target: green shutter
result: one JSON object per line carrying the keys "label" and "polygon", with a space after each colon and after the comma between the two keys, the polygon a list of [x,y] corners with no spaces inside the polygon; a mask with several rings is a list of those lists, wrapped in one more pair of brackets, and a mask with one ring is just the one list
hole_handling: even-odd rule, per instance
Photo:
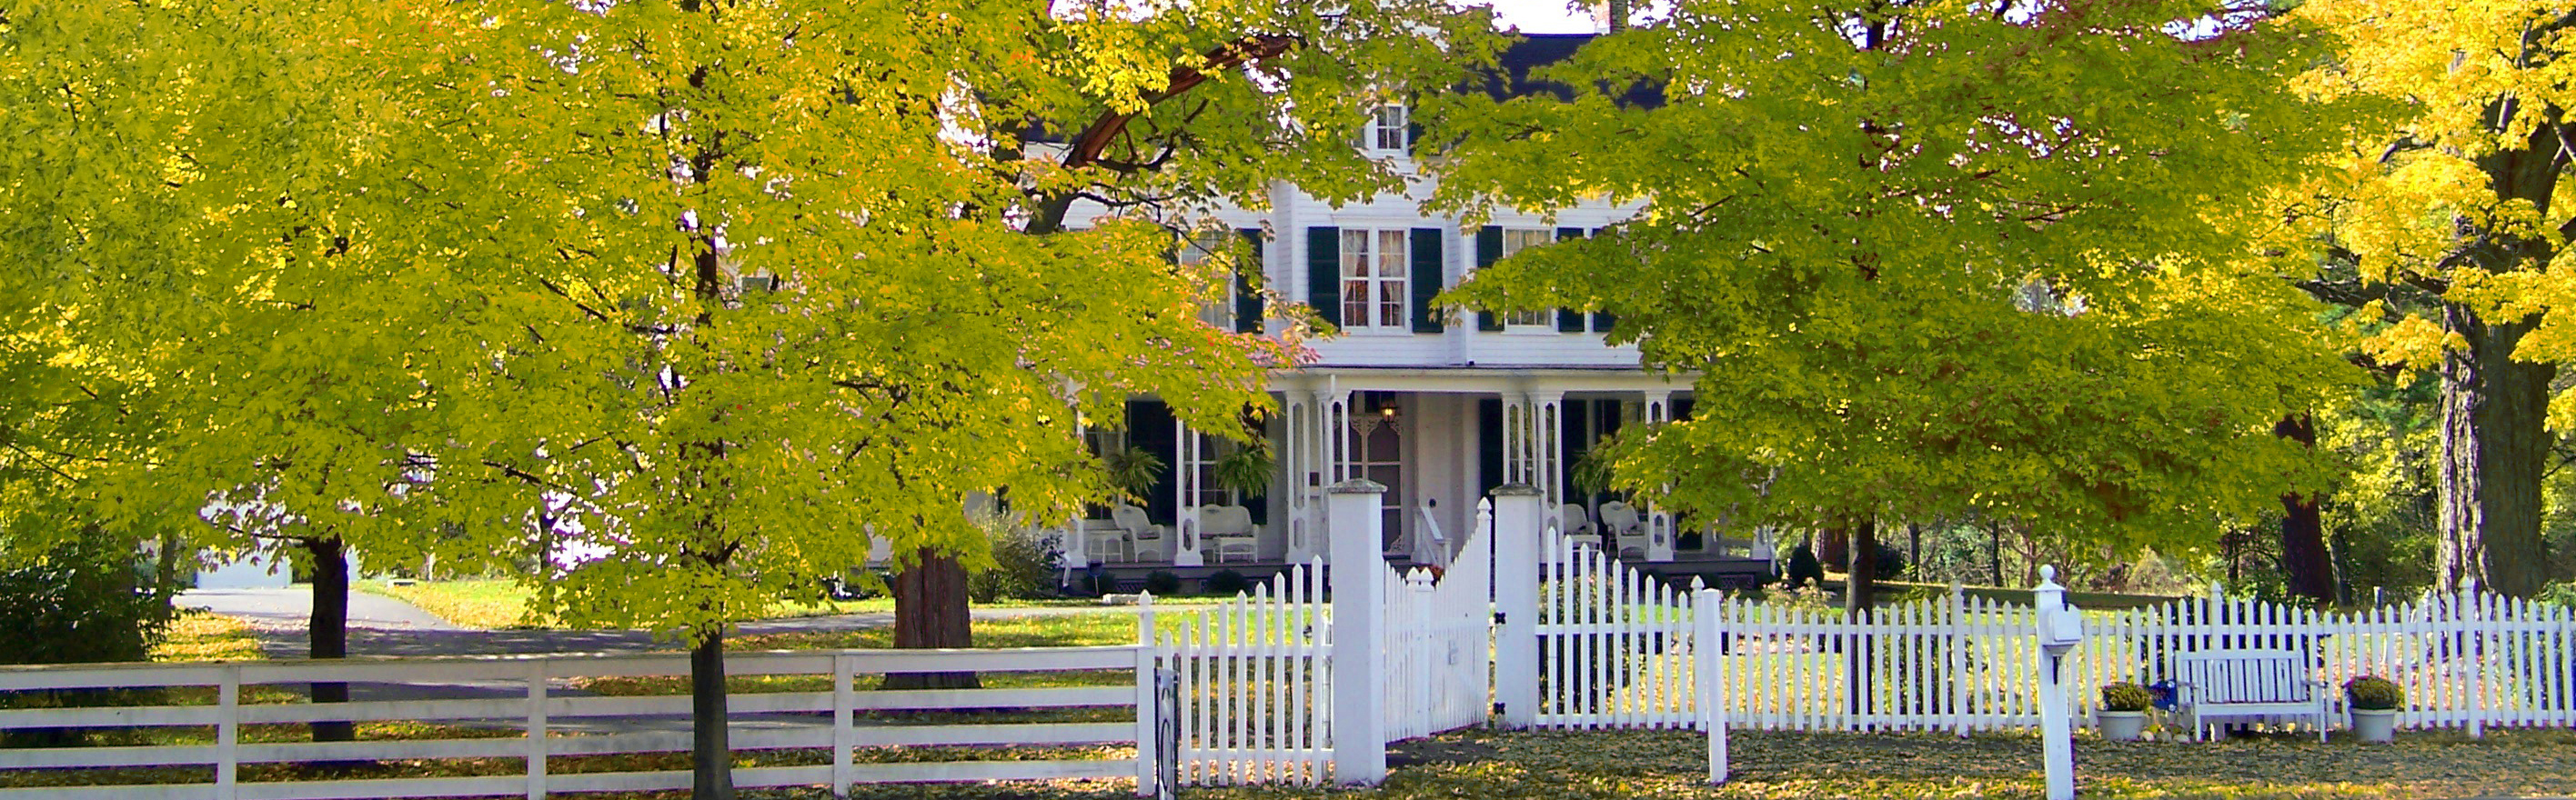
{"label": "green shutter", "polygon": [[1432,303],[1433,299],[1444,287],[1442,243],[1442,230],[1437,228],[1412,228],[1410,232],[1410,265],[1409,286],[1412,304],[1411,330],[1416,333],[1441,333],[1444,329],[1442,317]]}
{"label": "green shutter", "polygon": [[1314,226],[1308,228],[1308,299],[1320,319],[1335,326],[1341,325],[1339,291],[1339,228],[1330,226]]}
{"label": "green shutter", "polygon": [[1263,281],[1265,243],[1260,229],[1239,229],[1238,233],[1248,245],[1248,258],[1237,266],[1234,311],[1235,331],[1245,333],[1263,333],[1263,305],[1259,289]]}
{"label": "green shutter", "polygon": [[[1488,225],[1480,228],[1476,236],[1476,263],[1479,270],[1489,267],[1501,258],[1503,246],[1503,230],[1500,226]],[[1477,316],[1477,330],[1493,332],[1504,330],[1504,325],[1499,316],[1490,311],[1478,311]]]}
{"label": "green shutter", "polygon": [[[1556,315],[1559,331],[1563,333],[1585,333],[1585,317],[1583,313],[1568,308],[1559,308]],[[1556,229],[1556,238],[1560,240],[1579,239],[1584,237],[1584,229],[1572,227],[1561,227]]]}
{"label": "green shutter", "polygon": [[[1616,319],[1614,315],[1606,311],[1594,312],[1590,315],[1591,331],[1598,333],[1608,333],[1615,325]],[[1587,238],[1598,233],[1598,228],[1584,233]]]}

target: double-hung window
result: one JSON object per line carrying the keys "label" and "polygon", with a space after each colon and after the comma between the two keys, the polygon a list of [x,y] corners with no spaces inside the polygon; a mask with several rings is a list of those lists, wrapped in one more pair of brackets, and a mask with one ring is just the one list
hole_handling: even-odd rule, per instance
{"label": "double-hung window", "polygon": [[1363,149],[1377,153],[1400,154],[1408,149],[1409,125],[1407,106],[1399,104],[1380,105],[1372,110],[1367,124],[1363,127],[1360,144]]}
{"label": "double-hung window", "polygon": [[1373,230],[1344,228],[1341,232],[1340,262],[1341,286],[1341,323],[1344,328],[1406,330],[1408,326],[1408,231],[1404,229]]}
{"label": "double-hung window", "polygon": [[[1202,230],[1193,232],[1179,242],[1175,260],[1184,265],[1199,265],[1212,258],[1232,244],[1234,240],[1223,230]],[[1233,325],[1235,282],[1229,278],[1221,280],[1221,288],[1211,302],[1201,307],[1199,318],[1213,326],[1231,329]]]}
{"label": "double-hung window", "polygon": [[[1499,255],[1507,258],[1525,248],[1549,243],[1555,240],[1555,230],[1547,228],[1505,228],[1502,232],[1502,247]],[[1555,312],[1550,310],[1503,313],[1501,317],[1507,330],[1514,328],[1530,329],[1544,327],[1553,333],[1555,322]]]}

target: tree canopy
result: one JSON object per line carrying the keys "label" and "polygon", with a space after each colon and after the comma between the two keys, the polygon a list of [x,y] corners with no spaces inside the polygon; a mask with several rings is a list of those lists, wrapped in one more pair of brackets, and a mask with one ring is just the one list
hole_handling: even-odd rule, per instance
{"label": "tree canopy", "polygon": [[2317,171],[2352,110],[2293,94],[2287,80],[2328,50],[2313,26],[2265,21],[2201,3],[1678,3],[1666,20],[1602,38],[1543,76],[1569,86],[1652,87],[1660,102],[1624,102],[1612,91],[1492,102],[1476,96],[1425,109],[1461,137],[1442,167],[1441,203],[1474,211],[1490,203],[1549,209],[1597,195],[1642,204],[1639,215],[1592,238],[1529,250],[1482,272],[1453,298],[1490,307],[1607,309],[1618,318],[1612,339],[1637,341],[1649,366],[1697,375],[1692,417],[1629,442],[1614,466],[1620,482],[1672,507],[1729,515],[1737,522],[1834,526],[1977,511],[2026,519],[2055,534],[2134,542],[2244,517],[2318,476],[2307,452],[2270,434],[2283,414],[2314,407],[2351,378],[2308,303],[2283,280],[2313,267],[2262,201],[2284,176]]}

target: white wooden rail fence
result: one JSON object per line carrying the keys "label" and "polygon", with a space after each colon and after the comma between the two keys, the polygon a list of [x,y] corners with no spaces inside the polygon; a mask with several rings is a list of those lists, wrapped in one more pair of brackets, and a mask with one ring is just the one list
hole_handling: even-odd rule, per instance
{"label": "white wooden rail fence", "polygon": [[[678,789],[691,785],[688,770],[550,773],[549,757],[689,751],[689,696],[556,696],[551,684],[566,678],[687,675],[686,655],[561,655],[0,668],[0,691],[211,686],[213,704],[0,709],[0,728],[190,726],[215,730],[211,742],[196,744],[0,749],[0,772],[46,768],[211,767],[211,782],[0,788],[0,798],[209,798],[225,800],[479,796]],[[830,690],[731,694],[736,750],[829,749],[828,764],[735,768],[737,786],[756,787],[1006,779],[1137,778],[1141,794],[1154,788],[1154,652],[1148,647],[926,651],[850,650],[727,654],[728,675],[826,676]],[[243,765],[337,760],[523,758],[524,774],[434,778],[248,781]],[[856,691],[856,676],[889,672],[1008,671],[1133,671],[1139,679],[1122,685],[1056,688],[894,691]],[[511,696],[485,699],[369,700],[333,704],[243,702],[244,686],[306,684],[317,681],[381,684],[511,685]],[[1137,721],[999,724],[863,725],[854,721],[856,711],[1070,707],[1133,706]],[[957,745],[1136,745],[1136,756],[1100,759],[861,763],[853,757],[859,748]],[[491,736],[340,742],[245,743],[244,726],[336,720],[440,722]],[[641,716],[681,720],[681,724],[614,730]],[[574,733],[569,726],[601,727],[610,732]]]}

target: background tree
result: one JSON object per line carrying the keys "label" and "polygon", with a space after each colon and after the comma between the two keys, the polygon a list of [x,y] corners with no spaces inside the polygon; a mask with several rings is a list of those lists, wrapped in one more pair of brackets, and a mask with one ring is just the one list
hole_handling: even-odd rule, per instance
{"label": "background tree", "polygon": [[2564,305],[2565,241],[2576,228],[2576,207],[2560,201],[2573,140],[2564,116],[2576,91],[2567,76],[2568,33],[2576,19],[2564,3],[2528,0],[2466,4],[2318,0],[2297,7],[2295,17],[2326,27],[2350,42],[2346,52],[2311,76],[2308,85],[2328,95],[2383,99],[2405,108],[2405,117],[2344,139],[2346,168],[2310,210],[2323,216],[2337,259],[2352,270],[2352,280],[2312,283],[2311,292],[2398,322],[2375,342],[2381,360],[2439,372],[2441,401],[2437,582],[2445,592],[2470,584],[2527,597],[2546,581],[2549,561],[2543,543],[2543,483],[2555,441],[2550,414],[2556,364],[2571,355],[2556,321],[2537,312]]}
{"label": "background tree", "polygon": [[1728,398],[1632,443],[1616,463],[1623,484],[1675,488],[1659,502],[1687,511],[1732,510],[1739,521],[1848,528],[1855,560],[1848,605],[1867,609],[1876,522],[1986,513],[2056,536],[2114,545],[2207,537],[2215,518],[2245,519],[2317,478],[2305,449],[2270,435],[2283,415],[2317,407],[2350,375],[2279,271],[2309,268],[2263,256],[2281,248],[2278,220],[2247,213],[2280,176],[2312,173],[2345,111],[2292,95],[2286,80],[2321,54],[2311,31],[2189,2],[1796,5],[1681,2],[1667,21],[1600,39],[1543,76],[1566,86],[1658,86],[1661,105],[1623,105],[1601,94],[1491,102],[1471,97],[1429,109],[1463,138],[1442,171],[1441,202],[1471,209],[1489,202],[1552,209],[1592,195],[1644,204],[1638,216],[1593,238],[1524,251],[1455,293],[1470,305],[1607,309],[1620,321],[1611,339],[1637,341],[1649,366],[1696,372],[1699,396]]}

